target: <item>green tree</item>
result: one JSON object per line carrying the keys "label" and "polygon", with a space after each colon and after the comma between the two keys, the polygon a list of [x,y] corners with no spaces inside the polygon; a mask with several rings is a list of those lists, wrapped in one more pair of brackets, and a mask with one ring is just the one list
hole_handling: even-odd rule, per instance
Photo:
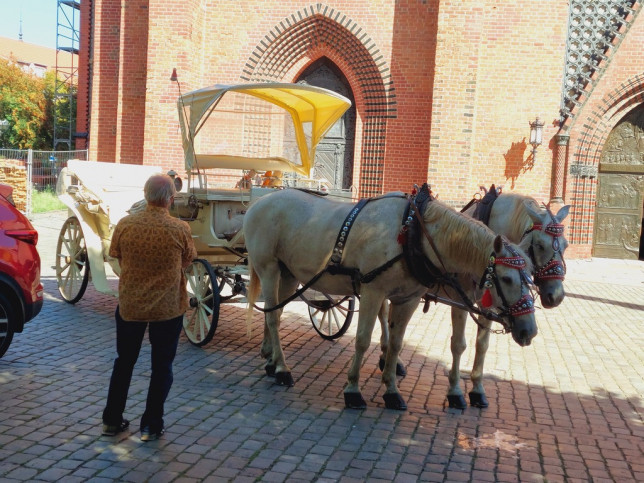
{"label": "green tree", "polygon": [[51,149],[53,141],[53,105],[55,74],[49,71],[43,79],[25,72],[13,62],[0,58],[0,120],[6,120],[5,128],[0,131],[0,147],[19,149]]}

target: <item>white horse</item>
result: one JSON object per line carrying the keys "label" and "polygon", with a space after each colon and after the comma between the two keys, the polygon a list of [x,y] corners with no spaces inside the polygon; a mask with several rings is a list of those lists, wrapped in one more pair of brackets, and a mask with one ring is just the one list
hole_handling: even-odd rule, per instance
{"label": "white horse", "polygon": [[[348,382],[344,391],[345,405],[350,408],[363,408],[367,406],[360,393],[359,376],[364,353],[368,349],[377,314],[386,298],[391,301],[390,322],[390,341],[382,376],[386,390],[384,396],[386,408],[407,409],[397,387],[395,369],[406,327],[427,288],[413,276],[402,254],[400,240],[402,219],[409,202],[401,196],[372,198],[356,216],[356,205],[333,201],[289,188],[261,197],[251,205],[244,217],[243,227],[249,258],[250,283],[248,288],[249,322],[261,287],[266,309],[264,338],[260,352],[267,360],[266,372],[275,375],[277,384],[293,386],[291,371],[286,363],[279,335],[279,326],[282,309],[271,310],[294,293],[299,282],[306,284],[315,279],[313,288],[324,293],[340,295],[358,293],[361,301],[354,355],[348,374]],[[514,340],[520,345],[528,345],[537,332],[533,306],[523,269],[531,266],[527,256],[516,246],[507,244],[484,225],[435,200],[429,202],[422,216],[415,212],[424,233],[418,247],[425,260],[440,268],[438,276],[445,280],[449,274],[460,273],[463,280],[481,282],[490,305],[501,308],[501,316],[511,329]],[[343,219],[349,226],[348,234],[339,233]],[[342,262],[334,265],[337,275],[330,274],[326,267],[338,261]]]}
{"label": "white horse", "polygon": [[[534,269],[533,278],[539,292],[541,303],[544,308],[558,307],[565,295],[563,285],[566,270],[563,255],[568,243],[563,236],[563,227],[561,223],[568,214],[570,205],[563,206],[555,216],[547,209],[541,209],[536,201],[531,197],[513,193],[499,195],[491,205],[488,226],[496,233],[503,235],[513,242],[518,244],[531,257]],[[460,359],[467,346],[465,338],[465,329],[468,313],[458,308],[451,307],[452,327],[451,350],[453,359],[449,377],[448,403],[451,408],[465,409],[467,405],[460,384]],[[470,404],[475,407],[485,408],[489,405],[482,382],[484,362],[489,343],[491,321],[481,316],[478,320],[478,326],[473,367],[471,372],[472,388],[469,394]],[[477,206],[473,205],[464,212],[469,215],[473,215]],[[496,189],[492,186],[491,191]]]}

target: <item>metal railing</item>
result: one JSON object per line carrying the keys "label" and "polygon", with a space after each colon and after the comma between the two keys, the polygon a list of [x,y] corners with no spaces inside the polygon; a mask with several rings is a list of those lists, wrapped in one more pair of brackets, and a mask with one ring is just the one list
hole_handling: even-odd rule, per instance
{"label": "metal railing", "polygon": [[58,175],[63,168],[67,166],[68,160],[73,159],[88,160],[88,150],[56,151],[47,151],[7,149],[0,149],[0,168],[7,166],[17,166],[24,167],[26,174],[25,186],[14,186],[15,190],[25,189],[26,202],[25,213],[30,218],[32,211],[32,197],[34,190],[39,191],[47,190],[55,192]]}

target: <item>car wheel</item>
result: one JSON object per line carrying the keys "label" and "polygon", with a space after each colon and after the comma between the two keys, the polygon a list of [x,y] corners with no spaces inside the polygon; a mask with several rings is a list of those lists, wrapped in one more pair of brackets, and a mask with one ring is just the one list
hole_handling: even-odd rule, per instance
{"label": "car wheel", "polygon": [[0,357],[2,357],[10,346],[13,336],[17,315],[14,308],[11,304],[9,300],[4,294],[0,293]]}

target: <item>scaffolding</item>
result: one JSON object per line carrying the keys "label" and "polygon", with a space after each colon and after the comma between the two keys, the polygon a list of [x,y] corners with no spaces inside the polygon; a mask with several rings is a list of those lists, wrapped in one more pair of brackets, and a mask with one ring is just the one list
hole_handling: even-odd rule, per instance
{"label": "scaffolding", "polygon": [[80,0],[58,0],[57,15],[56,60],[56,74],[54,96],[54,135],[53,146],[54,150],[71,150],[75,148],[76,105],[76,95],[78,84],[78,57],[80,41]]}

